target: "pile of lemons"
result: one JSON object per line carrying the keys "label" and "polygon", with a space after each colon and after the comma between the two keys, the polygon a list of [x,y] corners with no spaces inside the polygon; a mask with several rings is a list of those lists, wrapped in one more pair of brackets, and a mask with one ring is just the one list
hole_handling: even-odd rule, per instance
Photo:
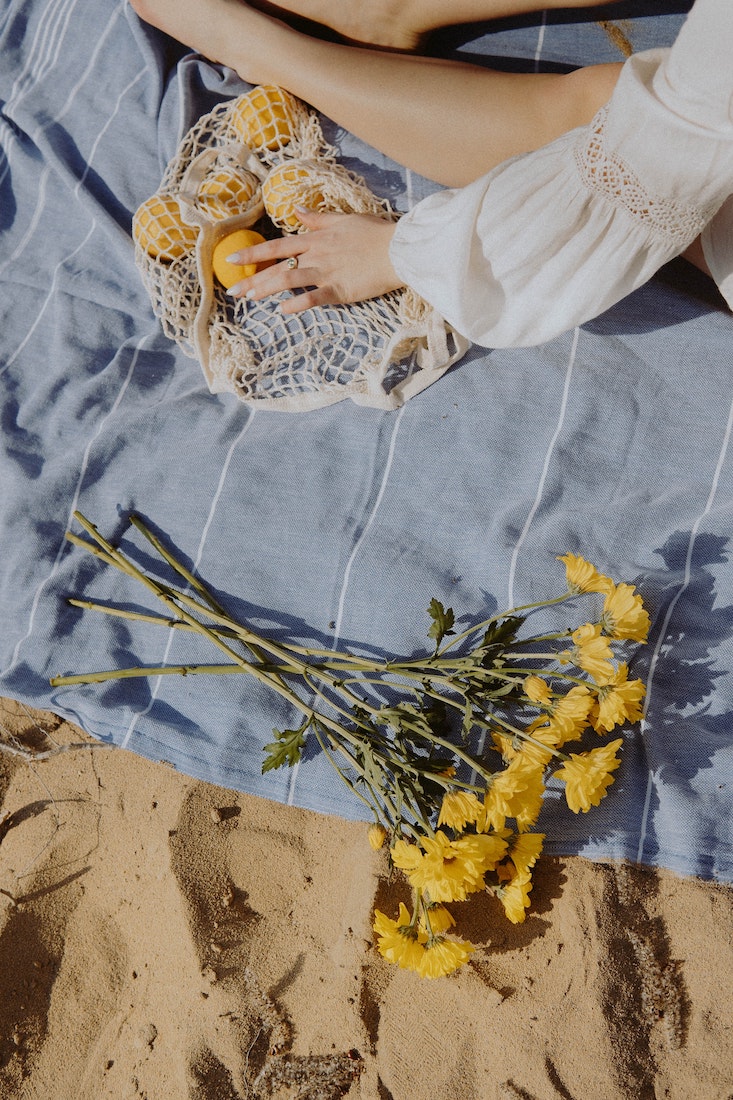
{"label": "pile of lemons", "polygon": [[[273,168],[262,183],[254,173],[234,167],[215,167],[204,178],[197,191],[196,206],[213,221],[232,217],[248,207],[261,185],[265,210],[274,225],[286,231],[295,231],[301,226],[295,209],[299,206],[315,209],[325,201],[306,162],[286,160]],[[258,86],[234,102],[228,116],[229,124],[239,140],[253,150],[274,150],[286,147],[292,138],[297,101],[285,90],[274,86]],[[200,229],[183,221],[177,199],[171,194],[160,192],[153,195],[138,208],[133,223],[133,236],[138,246],[154,259],[164,264],[170,264],[192,252]],[[266,239],[253,229],[239,229],[218,239],[213,251],[212,260],[213,272],[218,282],[227,289],[257,270],[256,265],[229,264],[225,257]]]}

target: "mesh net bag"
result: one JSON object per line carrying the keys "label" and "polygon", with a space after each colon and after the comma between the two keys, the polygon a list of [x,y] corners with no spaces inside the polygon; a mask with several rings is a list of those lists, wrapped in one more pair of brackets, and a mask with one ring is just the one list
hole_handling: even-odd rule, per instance
{"label": "mesh net bag", "polygon": [[[442,375],[465,351],[468,345],[433,308],[408,288],[353,305],[318,307],[287,316],[279,310],[280,295],[257,301],[229,298],[212,272],[217,244],[243,228],[267,237],[303,230],[293,207],[369,214],[395,219],[388,201],[377,198],[363,180],[338,163],[336,150],[325,142],[317,116],[283,89],[261,86],[203,116],[188,132],[167,167],[158,191],[139,207],[132,222],[136,262],[164,332],[188,355],[199,360],[211,392],[231,392],[243,401],[283,411],[304,411],[350,398],[357,403],[387,409],[397,407]],[[222,248],[227,253],[243,246],[235,239]]]}

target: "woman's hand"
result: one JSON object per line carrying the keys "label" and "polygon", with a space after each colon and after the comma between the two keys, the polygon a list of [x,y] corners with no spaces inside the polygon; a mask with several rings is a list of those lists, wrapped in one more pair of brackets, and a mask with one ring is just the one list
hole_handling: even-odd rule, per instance
{"label": "woman's hand", "polygon": [[259,299],[288,290],[308,289],[282,301],[282,313],[292,314],[316,306],[353,303],[378,296],[403,286],[389,259],[389,247],[396,223],[371,215],[320,213],[298,208],[298,217],[309,232],[274,239],[245,249],[232,255],[231,262],[240,264],[265,263],[271,264],[231,287],[228,293],[233,296]]}

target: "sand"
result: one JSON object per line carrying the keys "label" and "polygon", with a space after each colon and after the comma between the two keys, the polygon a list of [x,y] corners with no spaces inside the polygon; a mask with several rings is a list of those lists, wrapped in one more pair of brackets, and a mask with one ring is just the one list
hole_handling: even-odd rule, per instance
{"label": "sand", "polygon": [[[33,764],[0,754],[0,1095],[3,1100],[242,1100],[261,1097],[368,1100],[732,1100],[733,1089],[733,890],[647,868],[544,857],[535,872],[534,906],[524,925],[509,925],[492,898],[477,895],[460,909],[461,931],[480,945],[469,964],[451,977],[427,982],[382,960],[373,948],[370,924],[375,903],[392,914],[403,889],[399,880],[390,881],[383,853],[369,850],[364,826],[270,803],[200,782],[124,751],[99,747],[71,750]],[[34,751],[88,739],[60,719],[4,701],[0,705],[1,736]]]}

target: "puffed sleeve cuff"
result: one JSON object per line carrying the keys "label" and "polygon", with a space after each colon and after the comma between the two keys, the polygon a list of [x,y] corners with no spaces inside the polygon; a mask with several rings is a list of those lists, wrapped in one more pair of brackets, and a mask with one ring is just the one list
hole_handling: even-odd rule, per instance
{"label": "puffed sleeve cuff", "polygon": [[611,101],[591,123],[534,152],[508,161],[465,188],[441,192],[422,201],[398,223],[389,254],[397,274],[437,309],[462,335],[489,348],[538,344],[596,316],[648,280],[663,264],[683,251],[704,228],[733,189],[733,133],[727,108],[731,96],[728,66],[719,73],[719,96],[710,98],[708,124],[701,118],[698,100],[687,117],[680,79],[670,84],[665,75],[672,51],[659,49],[635,55],[625,63]]}
{"label": "puffed sleeve cuff", "polygon": [[694,238],[694,231],[687,241],[658,233],[624,205],[588,187],[578,166],[578,149],[585,150],[589,138],[585,131],[574,131],[538,151],[505,163],[464,189],[441,191],[420,203],[399,221],[390,248],[390,260],[401,279],[435,307],[463,336],[486,347],[530,346],[542,343],[604,311],[649,278]]}

